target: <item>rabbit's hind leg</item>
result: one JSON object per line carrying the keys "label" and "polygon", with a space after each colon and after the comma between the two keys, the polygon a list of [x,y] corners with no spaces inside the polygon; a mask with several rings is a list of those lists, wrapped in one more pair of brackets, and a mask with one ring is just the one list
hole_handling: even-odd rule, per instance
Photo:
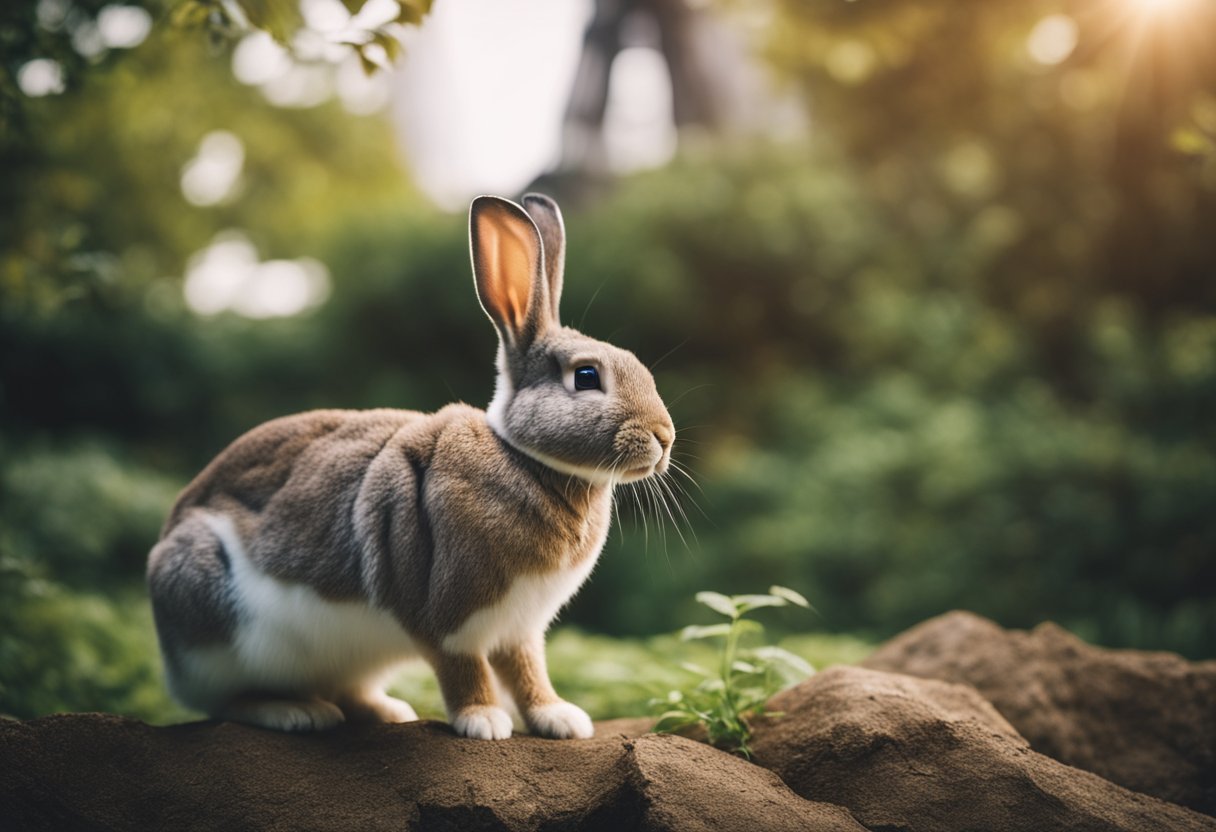
{"label": "rabbit's hind leg", "polygon": [[388,695],[378,687],[372,686],[348,691],[338,697],[337,703],[349,721],[371,723],[399,723],[416,721],[418,716],[414,709],[405,701]]}
{"label": "rabbit's hind leg", "polygon": [[214,717],[275,730],[294,732],[302,732],[326,730],[335,727],[344,721],[344,714],[336,704],[320,699],[292,699],[245,695],[241,695],[215,711]]}

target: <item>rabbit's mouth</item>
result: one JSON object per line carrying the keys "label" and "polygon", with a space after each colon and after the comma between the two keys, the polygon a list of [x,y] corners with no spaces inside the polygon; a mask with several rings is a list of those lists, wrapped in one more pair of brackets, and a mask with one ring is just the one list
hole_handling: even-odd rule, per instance
{"label": "rabbit's mouth", "polygon": [[621,482],[630,482],[639,480],[651,475],[655,469],[655,465],[646,465],[626,470],[621,478]]}
{"label": "rabbit's mouth", "polygon": [[653,463],[627,469],[620,475],[619,482],[626,483],[637,481],[656,474],[660,475],[666,472],[668,465],[669,456],[665,449],[658,460]]}

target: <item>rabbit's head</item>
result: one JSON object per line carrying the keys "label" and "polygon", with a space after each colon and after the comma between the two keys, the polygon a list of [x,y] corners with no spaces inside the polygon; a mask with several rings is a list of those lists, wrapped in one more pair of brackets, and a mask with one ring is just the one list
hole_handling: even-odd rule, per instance
{"label": "rabbit's head", "polygon": [[548,197],[531,193],[523,198],[524,207],[499,197],[477,196],[470,208],[470,242],[477,295],[499,335],[497,390],[487,412],[490,426],[506,442],[549,467],[595,483],[625,483],[666,471],[675,434],[673,424],[648,369],[630,352],[591,338],[559,323],[558,313],[564,266],[564,228],[558,205]]}

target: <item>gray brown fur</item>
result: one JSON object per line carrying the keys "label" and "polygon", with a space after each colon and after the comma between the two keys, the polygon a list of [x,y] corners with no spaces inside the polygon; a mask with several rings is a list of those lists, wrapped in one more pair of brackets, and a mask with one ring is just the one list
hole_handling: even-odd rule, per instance
{"label": "gray brown fur", "polygon": [[[366,708],[365,677],[311,688],[299,682],[278,688],[252,668],[241,670],[250,687],[231,691],[230,702],[192,703],[185,657],[235,652],[243,629],[260,611],[243,608],[233,558],[244,557],[257,575],[284,589],[305,586],[336,609],[366,608],[390,613],[412,642],[412,651],[434,664],[452,716],[496,705],[489,674],[496,673],[531,725],[537,708],[561,702],[548,682],[543,645],[545,621],[529,633],[485,649],[457,649],[447,642],[479,611],[500,607],[520,579],[578,572],[596,559],[608,528],[614,483],[664,471],[675,432],[649,373],[633,355],[557,324],[565,242],[560,213],[549,198],[530,195],[524,199],[533,216],[506,200],[480,197],[471,210],[471,238],[478,297],[500,333],[499,387],[489,413],[457,403],[430,415],[404,410],[322,410],[281,418],[255,428],[224,450],[181,494],[150,557],[148,574],[155,618],[173,689],[181,699],[216,713],[281,728],[299,723],[266,720],[241,705],[243,701],[337,702],[349,717]],[[575,364],[598,367],[604,389],[575,392],[569,382]],[[231,552],[214,525],[217,517],[230,524],[243,549]],[[533,729],[556,736],[577,735],[537,717]],[[471,736],[500,734],[458,726]]]}

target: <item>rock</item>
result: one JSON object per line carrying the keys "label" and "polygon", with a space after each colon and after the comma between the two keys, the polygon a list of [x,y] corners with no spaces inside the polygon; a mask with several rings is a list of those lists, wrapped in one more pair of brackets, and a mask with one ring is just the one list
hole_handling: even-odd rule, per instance
{"label": "rock", "polygon": [[866,667],[973,685],[1027,739],[1034,750],[1132,789],[1216,815],[1216,661],[1191,663],[1174,654],[1104,649],[1088,645],[1053,623],[1044,624],[1031,631],[1007,631],[987,619],[966,612],[954,612],[929,620],[887,643],[864,663]]}
{"label": "rock", "polygon": [[[842,807],[799,798],[773,773],[706,745],[676,736],[649,735],[636,741],[633,750],[633,762],[644,781],[640,789],[648,804],[646,829],[719,830],[830,830],[866,832]],[[615,826],[616,831],[634,827]]]}
{"label": "rock", "polygon": [[862,832],[845,809],[798,797],[773,774],[737,758],[680,737],[649,735],[631,739],[613,728],[637,729],[637,721],[598,727],[597,738],[583,741],[554,741],[525,737],[495,742],[460,739],[441,723],[346,727],[325,734],[287,735],[229,723],[195,723],[160,729],[115,716],[84,714],[47,717],[27,722],[0,721],[0,828],[27,830],[299,830],[589,830],[823,830],[827,832]]}
{"label": "rock", "polygon": [[853,667],[835,667],[773,698],[770,707],[786,715],[756,724],[753,745],[756,762],[774,771],[801,796],[845,806],[860,823],[873,830],[1000,830],[1004,832],[1041,832],[1045,830],[1126,830],[1130,832],[1216,830],[1216,819],[1129,790],[1035,752],[994,709],[970,687]]}
{"label": "rock", "polygon": [[[495,743],[458,738],[442,723],[344,727],[323,734],[291,735],[210,721],[158,729],[134,720],[98,714],[61,715],[23,722],[0,720],[0,830],[34,830],[437,830],[802,830],[912,832],[1071,830],[1216,831],[1216,819],[1139,792],[1143,790],[1211,810],[1216,711],[1212,662],[1190,664],[1175,656],[1091,648],[1052,624],[1029,633],[1007,632],[980,617],[958,613],[928,622],[885,645],[861,668],[833,668],[774,698],[769,705],[784,717],[757,721],[752,744],[756,765],[687,738],[646,734],[650,719],[599,722],[595,739],[556,742],[523,736]],[[964,685],[919,676],[966,680]]]}

